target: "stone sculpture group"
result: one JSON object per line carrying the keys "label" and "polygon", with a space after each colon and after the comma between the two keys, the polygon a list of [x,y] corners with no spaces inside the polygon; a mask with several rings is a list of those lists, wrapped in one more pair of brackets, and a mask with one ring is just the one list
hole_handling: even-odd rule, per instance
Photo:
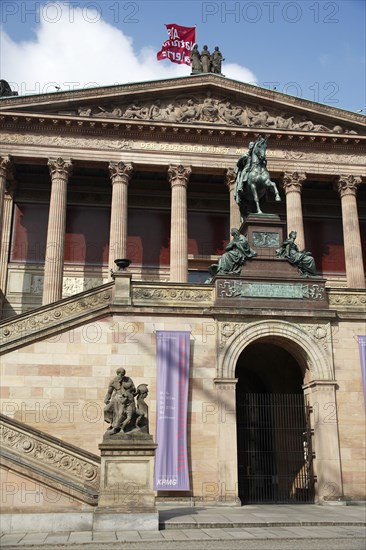
{"label": "stone sculpture group", "polygon": [[116,377],[111,380],[104,401],[105,405],[104,412],[104,420],[110,425],[105,435],[108,437],[118,433],[122,435],[129,432],[135,432],[149,433],[148,416],[148,407],[144,400],[148,394],[148,388],[146,384],[141,384],[136,388],[134,383],[130,377],[126,376],[126,372],[124,368],[119,368],[116,372]]}
{"label": "stone sculpture group", "polygon": [[214,98],[209,91],[205,97],[196,97],[178,98],[164,101],[157,99],[153,102],[147,102],[141,103],[138,99],[127,105],[82,106],[78,108],[77,115],[86,117],[111,118],[142,121],[155,121],[181,123],[194,123],[198,122],[224,124],[241,127],[279,129],[295,131],[326,132],[356,134],[355,130],[349,130],[337,125],[331,128],[322,124],[317,124],[310,120],[304,115],[289,115],[284,112],[271,112],[258,105],[240,105],[233,103],[230,99]]}
{"label": "stone sculpture group", "polygon": [[220,51],[218,46],[216,46],[213,53],[211,55],[206,44],[201,52],[199,52],[197,43],[195,44],[192,49],[190,57],[191,61],[192,75],[196,74],[205,73],[209,73],[222,74],[221,71],[222,62],[224,59]]}

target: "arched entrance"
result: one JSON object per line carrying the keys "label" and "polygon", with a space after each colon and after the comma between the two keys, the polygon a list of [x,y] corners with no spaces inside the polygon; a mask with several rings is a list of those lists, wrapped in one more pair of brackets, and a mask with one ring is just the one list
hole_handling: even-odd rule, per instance
{"label": "arched entrance", "polygon": [[314,501],[314,479],[312,465],[311,434],[309,422],[309,412],[305,404],[302,386],[304,382],[304,375],[297,361],[289,351],[274,343],[259,340],[250,344],[240,354],[236,365],[235,376],[238,380],[236,388],[238,469],[238,486],[239,498],[243,504],[256,503],[301,503]]}

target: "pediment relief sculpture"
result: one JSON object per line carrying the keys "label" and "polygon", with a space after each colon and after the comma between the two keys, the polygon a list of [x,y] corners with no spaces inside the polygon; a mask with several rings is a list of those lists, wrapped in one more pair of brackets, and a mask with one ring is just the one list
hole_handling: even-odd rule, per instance
{"label": "pediment relief sculpture", "polygon": [[327,126],[313,122],[305,115],[290,115],[285,112],[270,112],[260,106],[241,106],[228,100],[216,99],[207,94],[205,98],[198,99],[194,97],[164,101],[158,99],[153,102],[142,103],[135,101],[125,106],[110,105],[104,106],[84,106],[79,108],[77,112],[79,116],[134,120],[156,121],[181,123],[200,122],[205,123],[228,124],[234,126],[316,132],[324,132],[358,134],[353,130],[347,129],[339,125]]}

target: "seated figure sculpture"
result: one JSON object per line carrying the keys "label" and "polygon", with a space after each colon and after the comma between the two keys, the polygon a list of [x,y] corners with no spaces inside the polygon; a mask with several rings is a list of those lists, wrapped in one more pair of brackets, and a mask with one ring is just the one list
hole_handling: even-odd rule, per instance
{"label": "seated figure sculpture", "polygon": [[316,276],[316,270],[314,258],[310,252],[303,250],[301,252],[295,243],[295,240],[297,235],[297,231],[291,231],[288,237],[282,244],[280,248],[276,250],[276,256],[288,260],[291,264],[296,265],[300,273],[305,277]]}
{"label": "seated figure sculpture", "polygon": [[234,228],[230,230],[233,238],[226,247],[223,255],[219,259],[218,264],[212,264],[209,268],[209,272],[212,277],[205,282],[207,283],[211,283],[214,276],[224,274],[240,274],[241,269],[246,259],[255,257],[258,254],[250,248],[247,238],[243,235],[240,234],[238,229]]}

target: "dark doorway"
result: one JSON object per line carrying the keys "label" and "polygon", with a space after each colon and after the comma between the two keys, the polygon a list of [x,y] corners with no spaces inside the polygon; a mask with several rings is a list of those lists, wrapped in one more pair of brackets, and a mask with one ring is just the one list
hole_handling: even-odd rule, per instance
{"label": "dark doorway", "polygon": [[238,469],[239,497],[242,504],[265,503],[295,503],[314,502],[314,478],[312,470],[311,432],[308,421],[309,413],[305,404],[302,389],[303,378],[300,368],[293,356],[284,349],[273,344],[262,343],[249,345],[240,356],[236,370],[238,380],[236,392],[237,419]]}

